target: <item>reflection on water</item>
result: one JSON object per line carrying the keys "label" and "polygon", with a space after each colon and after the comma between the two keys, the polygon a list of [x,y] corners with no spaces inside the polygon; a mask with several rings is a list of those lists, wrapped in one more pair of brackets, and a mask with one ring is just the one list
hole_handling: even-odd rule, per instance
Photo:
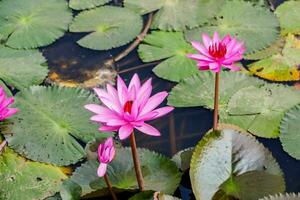
{"label": "reflection on water", "polygon": [[[98,70],[110,70],[106,78],[109,79],[113,78],[113,69],[119,72],[128,84],[128,82],[134,73],[138,73],[143,81],[151,77],[153,78],[153,88],[154,92],[165,90],[170,91],[174,84],[158,78],[153,74],[152,69],[155,65],[149,64],[144,65],[139,59],[136,50],[132,52],[125,58],[117,63],[112,63],[107,67],[106,62],[126,48],[126,46],[108,51],[96,51],[83,48],[77,45],[75,42],[85,35],[83,34],[75,34],[67,33],[65,36],[52,45],[42,49],[43,55],[47,58],[50,69],[50,78],[74,84],[81,83],[93,77]],[[201,138],[212,126],[212,112],[203,108],[177,108],[174,112],[164,117],[149,123],[161,130],[162,137],[151,137],[144,134],[136,134],[138,146],[148,148],[164,154],[168,156],[172,156],[176,152],[188,147],[195,146]],[[286,178],[287,192],[300,192],[300,162],[294,159],[284,152],[278,139],[262,139],[258,139],[271,151],[283,170]],[[188,174],[184,174],[182,184],[176,194],[181,195],[183,199],[190,199],[189,195],[190,191],[190,186]],[[128,145],[127,140],[124,145]]]}

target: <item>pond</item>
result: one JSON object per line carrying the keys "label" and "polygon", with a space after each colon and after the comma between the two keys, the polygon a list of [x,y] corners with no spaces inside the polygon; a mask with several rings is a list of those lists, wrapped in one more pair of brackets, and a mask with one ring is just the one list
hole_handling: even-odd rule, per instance
{"label": "pond", "polygon": [[[54,83],[62,86],[73,87],[81,86],[90,88],[96,85],[103,87],[108,83],[114,83],[116,74],[120,75],[128,86],[133,74],[138,73],[143,83],[151,76],[153,85],[153,94],[162,91],[170,91],[179,83],[159,78],[152,70],[159,64],[168,59],[168,56],[149,62],[143,62],[140,57],[137,46],[127,55],[115,62],[113,58],[123,53],[132,43],[108,50],[93,50],[82,47],[76,42],[90,33],[76,33],[67,31],[64,35],[53,43],[44,47],[39,48],[46,60],[49,71],[47,79],[41,84],[46,85],[50,85]],[[147,135],[138,133],[135,134],[138,147],[145,148],[158,152],[166,156],[171,157],[181,150],[196,146],[203,136],[212,128],[213,122],[213,110],[202,107],[189,107],[176,106],[175,110],[169,114],[153,121],[149,122],[161,132],[161,137],[154,137]],[[292,192],[296,193],[300,192],[300,161],[292,157],[286,152],[283,149],[279,138],[267,138],[255,136],[257,140],[270,150],[278,163],[284,174],[286,188],[285,192]],[[179,186],[173,195],[184,200],[196,199],[193,193],[188,170],[186,170],[183,175]],[[274,9],[285,1],[282,0],[264,1]],[[123,191],[117,194],[119,199],[128,199],[133,194],[127,191]],[[280,83],[292,87],[300,81],[287,81]],[[72,162],[71,167],[75,169],[85,162],[83,161],[76,162]],[[110,194],[103,197],[95,197],[92,194],[90,199],[111,199]],[[125,146],[130,146],[129,140],[117,140]],[[121,1],[116,0],[108,4],[118,6],[122,5]],[[251,60],[252,59],[241,62],[245,65],[249,65],[257,61]],[[86,143],[79,139],[75,137],[76,139],[83,147]],[[144,24],[146,24],[149,17],[143,16]],[[73,11],[73,16],[79,15],[80,11]],[[15,88],[14,92],[21,90],[17,87],[10,87],[10,89]],[[37,158],[29,157],[29,159],[40,161],[38,156]],[[11,86],[10,83],[6,83],[6,79],[1,77],[8,86]],[[167,100],[165,100],[162,105],[167,105]],[[8,145],[14,149],[18,147]],[[95,80],[95,73],[98,77]],[[213,100],[213,95],[209,97]],[[8,136],[7,141],[11,141]],[[27,152],[24,147],[23,152]],[[234,199],[231,195],[229,199]],[[11,134],[10,129],[7,133]],[[257,76],[256,79],[262,79]],[[268,83],[273,81],[267,80]],[[39,199],[34,197],[31,199]]]}

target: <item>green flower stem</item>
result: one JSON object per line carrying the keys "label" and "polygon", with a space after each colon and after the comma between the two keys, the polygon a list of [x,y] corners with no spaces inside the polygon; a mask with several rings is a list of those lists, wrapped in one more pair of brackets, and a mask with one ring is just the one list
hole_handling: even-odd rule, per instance
{"label": "green flower stem", "polygon": [[215,76],[215,88],[214,105],[214,110],[213,125],[213,129],[214,131],[218,129],[218,117],[219,101],[219,86],[220,76],[220,72],[217,72]]}
{"label": "green flower stem", "polygon": [[132,156],[134,164],[135,171],[138,184],[140,191],[144,191],[144,182],[141,169],[140,162],[139,160],[137,148],[135,138],[134,132],[132,132],[132,134],[130,136],[130,140]]}
{"label": "green flower stem", "polygon": [[118,200],[116,195],[113,190],[112,185],[107,175],[107,174],[104,175],[104,179],[106,183],[106,185],[107,185],[111,195],[113,199],[114,200]]}

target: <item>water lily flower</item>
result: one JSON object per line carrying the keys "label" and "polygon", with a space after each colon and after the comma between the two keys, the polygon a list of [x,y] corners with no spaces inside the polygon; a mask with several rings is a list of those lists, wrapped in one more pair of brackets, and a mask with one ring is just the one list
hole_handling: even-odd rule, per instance
{"label": "water lily flower", "polygon": [[19,111],[17,108],[9,108],[9,104],[10,105],[14,102],[14,98],[12,97],[7,98],[7,96],[3,88],[0,85],[0,119],[1,121],[5,119],[10,117]]}
{"label": "water lily flower", "polygon": [[103,177],[106,173],[107,168],[107,164],[108,164],[114,159],[115,155],[115,149],[113,139],[114,138],[110,137],[103,143],[99,145],[98,150],[98,159],[100,163],[99,167],[98,168],[97,173],[99,177]]}
{"label": "water lily flower", "polygon": [[128,138],[135,129],[152,136],[160,136],[160,132],[156,128],[144,122],[151,120],[156,119],[172,111],[175,108],[168,106],[156,109],[163,101],[167,97],[168,93],[164,91],[151,96],[152,90],[151,78],[147,80],[144,84],[141,84],[140,79],[136,73],[131,80],[129,86],[127,87],[121,77],[117,77],[117,90],[109,84],[107,86],[107,91],[97,88],[94,89],[100,100],[105,106],[93,104],[86,105],[85,108],[95,113],[91,120],[102,124],[99,130],[102,131],[118,131],[119,137],[122,140]]}
{"label": "water lily flower", "polygon": [[245,51],[244,42],[238,42],[236,38],[232,38],[229,34],[222,39],[219,38],[218,32],[215,32],[212,39],[206,34],[202,34],[203,46],[200,42],[194,41],[190,44],[200,53],[198,54],[189,54],[186,56],[198,62],[197,66],[198,66],[200,70],[211,70],[216,73],[220,72],[222,66],[231,70],[237,71],[241,69],[233,64],[243,58],[243,54]]}

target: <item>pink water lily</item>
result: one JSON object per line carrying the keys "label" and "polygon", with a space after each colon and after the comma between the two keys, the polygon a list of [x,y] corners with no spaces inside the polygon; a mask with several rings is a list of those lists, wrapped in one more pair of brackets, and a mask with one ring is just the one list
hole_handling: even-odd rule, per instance
{"label": "pink water lily", "polygon": [[7,98],[7,96],[3,88],[0,85],[0,120],[3,120],[10,117],[19,111],[17,108],[9,108],[9,104],[10,105],[14,103],[14,98],[12,97]]}
{"label": "pink water lily", "polygon": [[154,136],[160,136],[160,132],[156,128],[144,122],[151,120],[156,119],[172,111],[175,108],[168,106],[156,109],[163,101],[167,97],[168,93],[164,91],[151,96],[152,88],[151,79],[149,79],[142,85],[137,74],[135,74],[130,82],[129,86],[127,87],[121,77],[117,77],[117,90],[109,84],[107,86],[107,91],[97,88],[94,89],[99,98],[105,106],[93,104],[86,105],[85,108],[95,113],[91,120],[102,124],[99,130],[102,131],[118,131],[120,140],[128,138],[135,128],[136,129],[146,134]]}
{"label": "pink water lily", "polygon": [[114,138],[110,137],[103,143],[99,145],[98,150],[98,159],[100,163],[99,167],[98,168],[97,173],[99,177],[103,177],[106,173],[107,168],[107,164],[108,164],[114,159],[115,155],[115,149],[113,139]]}
{"label": "pink water lily", "polygon": [[228,35],[221,39],[220,40],[219,33],[215,32],[212,39],[206,34],[202,34],[203,45],[199,42],[193,40],[192,45],[200,54],[189,54],[186,56],[198,62],[197,66],[198,66],[200,70],[211,70],[214,72],[220,72],[222,66],[231,70],[236,71],[240,70],[239,66],[235,66],[235,62],[239,61],[243,58],[243,54],[245,51],[244,42],[238,42],[237,39]]}

